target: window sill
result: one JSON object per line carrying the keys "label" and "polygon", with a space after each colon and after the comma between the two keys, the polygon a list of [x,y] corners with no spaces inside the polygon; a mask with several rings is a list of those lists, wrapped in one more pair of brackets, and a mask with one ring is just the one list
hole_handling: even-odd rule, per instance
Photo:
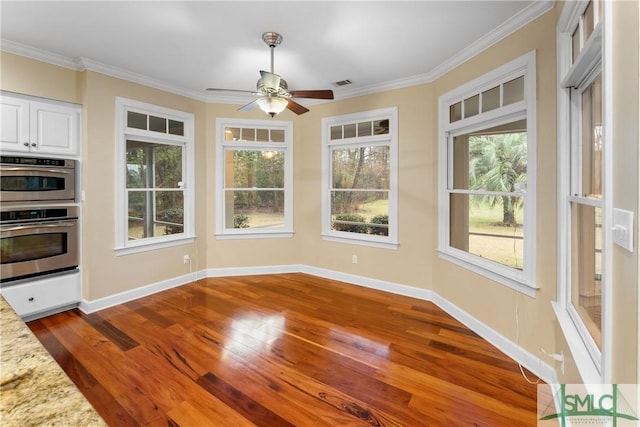
{"label": "window sill", "polygon": [[551,303],[557,319],[570,351],[584,384],[598,384],[603,383],[603,378],[597,365],[591,357],[587,348],[579,333],[575,327],[571,318],[565,308],[559,302],[553,301]]}
{"label": "window sill", "polygon": [[218,240],[248,239],[269,239],[288,238],[292,238],[295,234],[292,232],[284,232],[275,232],[265,233],[249,232],[227,233],[216,233],[214,237]]}
{"label": "window sill", "polygon": [[471,271],[475,273],[499,283],[533,298],[536,298],[538,287],[524,280],[516,274],[508,275],[504,274],[489,267],[472,262],[451,251],[437,249],[441,258]]}
{"label": "window sill", "polygon": [[362,238],[352,237],[343,237],[331,235],[323,234],[322,237],[323,240],[332,242],[364,246],[387,249],[394,250],[398,248],[399,244],[396,242],[386,242],[375,240]]}
{"label": "window sill", "polygon": [[196,237],[190,236],[189,237],[175,238],[168,240],[149,242],[135,244],[128,246],[118,247],[114,248],[116,256],[120,256],[144,252],[188,244],[194,243]]}

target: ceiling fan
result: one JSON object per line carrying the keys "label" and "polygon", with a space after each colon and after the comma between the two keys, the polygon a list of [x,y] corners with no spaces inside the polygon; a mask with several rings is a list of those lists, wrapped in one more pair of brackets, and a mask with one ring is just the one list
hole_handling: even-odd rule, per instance
{"label": "ceiling fan", "polygon": [[257,99],[239,108],[239,111],[248,111],[255,107],[256,104],[266,113],[273,117],[282,112],[286,108],[299,115],[310,111],[305,107],[295,101],[291,98],[334,99],[333,90],[289,90],[287,83],[280,75],[274,73],[274,49],[284,40],[280,34],[273,32],[267,32],[262,35],[263,41],[270,47],[271,53],[271,68],[270,72],[260,70],[261,77],[257,82],[257,86],[256,91],[229,89],[211,88],[207,88],[207,91],[221,91],[251,93],[259,97]]}

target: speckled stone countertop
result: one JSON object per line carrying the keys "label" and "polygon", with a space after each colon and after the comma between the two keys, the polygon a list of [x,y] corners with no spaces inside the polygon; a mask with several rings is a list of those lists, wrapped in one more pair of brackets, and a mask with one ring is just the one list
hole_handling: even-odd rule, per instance
{"label": "speckled stone countertop", "polygon": [[25,324],[17,315],[0,294],[0,425],[4,427],[15,426],[25,427],[30,426],[105,426],[107,425]]}

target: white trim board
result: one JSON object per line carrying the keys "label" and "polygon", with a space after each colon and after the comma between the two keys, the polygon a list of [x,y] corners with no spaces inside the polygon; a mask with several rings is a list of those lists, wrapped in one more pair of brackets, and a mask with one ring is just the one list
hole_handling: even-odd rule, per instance
{"label": "white trim board", "polygon": [[559,382],[553,367],[535,355],[528,351],[433,291],[381,280],[305,265],[294,265],[239,267],[207,269],[185,275],[92,301],[82,300],[79,307],[84,313],[90,313],[192,282],[203,278],[248,275],[294,273],[303,273],[356,285],[431,302],[460,322],[515,361],[550,385]]}

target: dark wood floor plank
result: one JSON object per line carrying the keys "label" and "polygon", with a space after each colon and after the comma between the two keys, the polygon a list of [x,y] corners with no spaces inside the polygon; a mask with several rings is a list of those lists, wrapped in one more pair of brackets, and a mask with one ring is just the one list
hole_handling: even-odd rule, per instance
{"label": "dark wood floor plank", "polygon": [[336,426],[507,426],[536,425],[536,386],[525,381],[517,364],[432,303],[304,274],[293,273],[204,279],[88,315],[72,310],[32,322],[28,325],[110,425],[117,426]]}

